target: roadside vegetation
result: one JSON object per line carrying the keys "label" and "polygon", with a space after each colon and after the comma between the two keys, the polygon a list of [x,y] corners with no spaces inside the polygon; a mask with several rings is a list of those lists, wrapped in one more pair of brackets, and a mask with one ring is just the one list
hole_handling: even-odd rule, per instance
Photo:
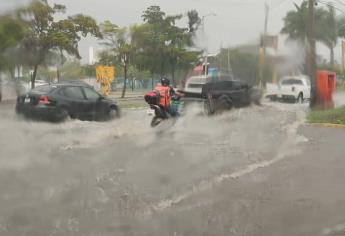
{"label": "roadside vegetation", "polygon": [[[115,23],[108,21],[99,23],[90,16],[80,14],[65,16],[67,10],[64,5],[50,3],[44,0],[31,0],[28,5],[0,16],[0,75],[2,79],[31,81],[31,86],[35,87],[36,79],[51,81],[55,80],[78,79],[89,77],[93,77],[96,64],[115,66],[116,70],[116,76],[122,78],[123,84],[123,90],[122,97],[124,97],[128,84],[133,84],[128,80],[151,81],[153,85],[155,79],[163,75],[168,75],[172,78],[173,84],[177,84],[197,63],[202,51],[195,49],[195,34],[202,22],[197,11],[193,10],[175,15],[168,15],[158,6],[151,6],[143,10],[142,17],[142,22],[131,26],[119,26]],[[93,65],[84,65],[80,64],[79,44],[82,39],[91,36],[98,40],[103,49],[98,56],[100,61]],[[181,21],[186,21],[186,26],[179,26]]]}
{"label": "roadside vegetation", "polygon": [[[0,16],[0,78],[8,80],[21,80],[30,81],[33,88],[37,79],[49,81],[58,80],[89,78],[94,77],[96,64],[115,66],[117,81],[121,81],[123,91],[121,97],[125,97],[127,87],[134,89],[135,81],[140,81],[145,88],[150,87],[163,75],[171,77],[173,85],[181,85],[193,67],[200,64],[200,60],[204,52],[196,48],[196,33],[202,25],[203,19],[196,10],[191,10],[174,15],[169,15],[158,6],[150,6],[142,12],[141,21],[134,25],[122,26],[110,21],[98,22],[90,16],[81,14],[66,16],[67,9],[64,5],[54,4],[44,0],[31,0],[27,6],[4,14]],[[236,79],[244,80],[253,85],[259,84],[258,72],[260,65],[259,55],[260,39],[250,45],[243,44],[236,47],[222,47],[217,55],[209,61],[210,67],[217,67],[220,72],[232,73]],[[335,70],[334,49],[338,42],[337,38],[345,38],[345,17],[337,16],[332,5],[316,7],[316,41],[328,47],[330,52],[329,61],[318,66]],[[280,33],[287,36],[288,40],[297,41],[303,48],[307,48],[307,29],[308,9],[307,4],[304,0],[300,5],[295,4],[295,9],[288,12],[284,18],[284,24]],[[99,61],[94,65],[83,65],[80,60],[79,44],[82,39],[91,36],[98,40],[103,49],[98,54]],[[273,56],[267,54],[262,73],[264,83],[271,81],[274,74]],[[305,68],[301,68],[301,72],[305,74]]]}
{"label": "roadside vegetation", "polygon": [[143,99],[139,99],[125,100],[118,99],[117,102],[119,106],[123,109],[132,109],[147,108],[147,104],[145,103]]}
{"label": "roadside vegetation", "polygon": [[309,113],[307,117],[308,122],[311,123],[322,123],[337,124],[341,124],[345,125],[345,107],[340,107],[342,108],[338,108],[327,110],[314,110],[310,112]]}

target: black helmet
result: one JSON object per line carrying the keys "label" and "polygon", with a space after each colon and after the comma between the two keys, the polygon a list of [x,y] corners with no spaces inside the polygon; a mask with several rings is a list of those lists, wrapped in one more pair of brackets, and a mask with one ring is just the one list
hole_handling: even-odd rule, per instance
{"label": "black helmet", "polygon": [[161,85],[164,86],[169,86],[170,84],[170,80],[168,78],[164,77],[162,77],[161,80]]}

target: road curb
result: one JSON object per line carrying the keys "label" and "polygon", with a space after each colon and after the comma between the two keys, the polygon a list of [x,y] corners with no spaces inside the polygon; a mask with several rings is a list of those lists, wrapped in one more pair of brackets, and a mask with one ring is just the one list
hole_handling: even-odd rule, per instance
{"label": "road curb", "polygon": [[3,100],[0,102],[0,106],[2,103],[3,105],[14,104],[16,103],[16,99],[11,100],[13,99],[5,99],[7,100]]}
{"label": "road curb", "polygon": [[141,97],[132,97],[122,98],[112,97],[114,98],[111,97],[109,98],[117,100],[118,101],[125,101],[138,100],[142,100],[140,99],[144,100],[143,97],[144,96],[139,96]]}
{"label": "road curb", "polygon": [[324,123],[307,123],[307,126],[314,127],[319,127],[332,128],[336,128],[345,129],[345,125],[340,124]]}

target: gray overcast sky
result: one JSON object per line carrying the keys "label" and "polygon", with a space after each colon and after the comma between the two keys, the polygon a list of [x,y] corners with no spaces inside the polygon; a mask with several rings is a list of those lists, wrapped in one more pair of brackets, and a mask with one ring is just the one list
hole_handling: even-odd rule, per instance
{"label": "gray overcast sky", "polygon": [[[292,0],[194,0],[120,0],[85,0],[81,1],[73,0],[50,0],[50,2],[65,4],[68,10],[67,15],[79,13],[87,14],[94,17],[99,21],[109,20],[121,26],[126,26],[142,22],[141,16],[143,11],[149,6],[154,5],[158,5],[168,14],[175,14],[186,13],[188,10],[195,9],[199,12],[200,16],[215,12],[216,16],[210,16],[205,19],[205,25],[206,39],[199,45],[208,47],[210,52],[216,52],[221,45],[226,46],[230,45],[233,46],[240,44],[258,41],[260,33],[264,30],[264,3],[267,2],[271,7],[268,29],[271,34],[278,34],[283,24],[282,19],[285,15],[287,11],[294,8]],[[88,46],[96,46],[92,40],[84,40],[80,47],[82,55],[86,57],[88,53]],[[300,2],[303,0],[295,0],[294,2]]]}
{"label": "gray overcast sky", "polygon": [[[204,47],[208,47],[210,52],[216,52],[220,46],[231,46],[258,41],[260,33],[263,33],[264,23],[264,5],[266,1],[270,7],[268,30],[269,34],[278,34],[283,25],[283,19],[287,11],[294,9],[293,2],[300,4],[303,0],[48,0],[52,3],[58,3],[66,5],[67,9],[67,15],[71,15],[81,13],[89,15],[95,18],[100,22],[105,20],[109,20],[120,26],[128,26],[133,24],[142,22],[141,16],[143,11],[149,6],[154,5],[159,5],[168,14],[176,14],[185,13],[189,10],[196,9],[201,16],[214,13],[218,16],[210,16],[205,19],[205,26],[206,38],[201,42],[199,46]],[[80,50],[85,62],[87,60],[88,50],[89,46],[97,47],[96,41],[89,39],[81,41]],[[17,3],[23,3],[29,0],[0,0],[2,9],[12,7]],[[328,52],[325,48],[319,45],[319,52],[327,58]],[[288,51],[282,38],[280,40],[280,49],[284,52]],[[337,47],[336,55],[339,59],[341,53]]]}

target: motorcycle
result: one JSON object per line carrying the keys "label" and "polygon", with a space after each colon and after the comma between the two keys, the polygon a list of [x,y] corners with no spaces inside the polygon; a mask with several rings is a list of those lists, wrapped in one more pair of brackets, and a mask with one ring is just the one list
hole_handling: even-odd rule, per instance
{"label": "motorcycle", "polygon": [[150,122],[151,127],[155,127],[159,125],[161,122],[170,118],[171,118],[171,116],[165,109],[158,105],[150,104],[150,107],[153,111],[154,109],[154,117],[152,119],[151,124]]}
{"label": "motorcycle", "polygon": [[157,94],[154,92],[152,92],[145,95],[145,99],[150,106],[150,109],[152,109],[154,114],[154,116],[151,122],[151,127],[155,127],[159,125],[162,121],[178,117],[179,115],[178,109],[179,105],[180,96],[176,95],[173,96],[171,100],[172,100],[169,110],[163,107],[158,104]]}

